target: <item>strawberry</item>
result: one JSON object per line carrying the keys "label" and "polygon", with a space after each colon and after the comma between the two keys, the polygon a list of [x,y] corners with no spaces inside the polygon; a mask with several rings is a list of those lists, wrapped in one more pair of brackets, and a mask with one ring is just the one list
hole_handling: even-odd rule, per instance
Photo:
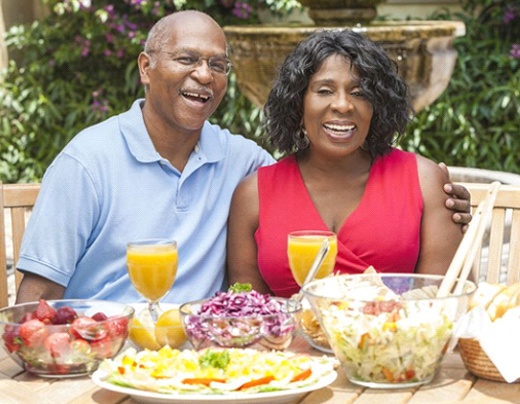
{"label": "strawberry", "polygon": [[76,339],[71,342],[71,348],[74,353],[78,353],[80,354],[87,355],[90,353],[91,349],[90,345],[86,340],[82,339]]}
{"label": "strawberry", "polygon": [[27,314],[26,312],[19,322],[21,324],[27,321],[34,319],[36,319],[35,314],[32,312],[28,312]]}
{"label": "strawberry", "polygon": [[45,323],[51,323],[54,318],[56,314],[56,310],[47,303],[44,299],[40,299],[37,307],[34,312],[34,316],[39,320]]}
{"label": "strawberry", "polygon": [[2,336],[6,349],[11,353],[15,352],[19,350],[22,342],[19,336],[19,333],[16,327],[11,325],[5,325],[4,332]]}
{"label": "strawberry", "polygon": [[44,346],[46,350],[50,352],[50,353],[53,358],[62,359],[66,358],[69,354],[71,350],[71,346],[70,335],[65,332],[58,332],[47,336],[44,342]]}
{"label": "strawberry", "polygon": [[128,334],[128,319],[122,318],[124,319],[117,319],[109,318],[105,323],[105,328],[110,336],[110,337],[114,338],[118,338],[122,337],[126,338]]}
{"label": "strawberry", "polygon": [[81,315],[76,318],[71,324],[70,334],[76,339],[84,339],[88,341],[98,340],[104,338],[107,333],[105,329],[96,321],[90,317]]}
{"label": "strawberry", "polygon": [[91,317],[98,322],[104,321],[108,318],[107,317],[104,313],[100,312],[97,312]]}
{"label": "strawberry", "polygon": [[78,316],[75,310],[68,306],[62,306],[64,307],[59,307],[56,311],[55,318],[54,316],[53,323],[56,324],[69,324],[73,322]]}
{"label": "strawberry", "polygon": [[20,336],[27,347],[35,347],[42,345],[44,341],[48,334],[48,330],[45,323],[37,319],[31,319],[21,324],[19,331]]}

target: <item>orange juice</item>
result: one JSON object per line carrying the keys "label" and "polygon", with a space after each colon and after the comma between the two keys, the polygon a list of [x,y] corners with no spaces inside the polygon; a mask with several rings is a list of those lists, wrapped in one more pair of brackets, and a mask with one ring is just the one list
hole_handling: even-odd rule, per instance
{"label": "orange juice", "polygon": [[289,263],[293,276],[298,284],[302,285],[323,243],[325,237],[329,237],[329,250],[315,276],[316,279],[322,278],[332,273],[334,269],[337,252],[337,239],[335,234],[331,232],[319,232],[315,233],[303,232],[295,232],[290,234],[288,240],[288,253]]}
{"label": "orange juice", "polygon": [[176,244],[152,245],[138,245],[128,246],[127,253],[127,265],[130,278],[132,283],[139,293],[147,299],[154,302],[162,298],[172,287],[177,273],[178,255]]}

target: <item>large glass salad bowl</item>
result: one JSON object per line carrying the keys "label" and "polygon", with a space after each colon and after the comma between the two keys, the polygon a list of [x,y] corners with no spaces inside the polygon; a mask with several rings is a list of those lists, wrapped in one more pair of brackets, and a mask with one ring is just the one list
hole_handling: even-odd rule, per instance
{"label": "large glass salad bowl", "polygon": [[435,298],[436,292],[442,281],[442,276],[412,274],[361,274],[357,275],[338,275],[311,282],[303,288],[304,295],[309,300],[335,354],[343,366],[348,378],[352,383],[373,388],[406,388],[429,383],[433,378],[447,348],[457,321],[467,309],[469,298],[476,288],[474,282],[466,281],[462,293],[444,298]]}

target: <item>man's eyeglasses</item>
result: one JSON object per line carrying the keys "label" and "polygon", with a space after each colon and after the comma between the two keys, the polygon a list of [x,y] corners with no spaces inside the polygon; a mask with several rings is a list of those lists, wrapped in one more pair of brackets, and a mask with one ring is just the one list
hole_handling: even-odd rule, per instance
{"label": "man's eyeglasses", "polygon": [[164,53],[170,55],[170,60],[174,62],[180,70],[187,71],[193,71],[201,65],[203,61],[206,61],[210,70],[214,73],[222,75],[228,75],[232,68],[232,64],[230,60],[224,57],[214,56],[208,58],[200,56],[200,55],[183,52],[184,53],[178,53],[163,51],[150,51],[147,53]]}

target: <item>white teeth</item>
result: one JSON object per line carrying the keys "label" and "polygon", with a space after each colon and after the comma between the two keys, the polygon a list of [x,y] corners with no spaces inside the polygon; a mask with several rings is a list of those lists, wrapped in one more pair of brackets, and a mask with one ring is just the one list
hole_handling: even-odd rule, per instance
{"label": "white teeth", "polygon": [[349,131],[354,129],[355,127],[355,125],[347,125],[349,126],[330,124],[324,124],[324,128],[325,126],[328,130],[329,129],[337,131]]}
{"label": "white teeth", "polygon": [[183,95],[191,97],[199,98],[206,101],[210,98],[208,96],[204,96],[200,94],[185,92],[183,92]]}

